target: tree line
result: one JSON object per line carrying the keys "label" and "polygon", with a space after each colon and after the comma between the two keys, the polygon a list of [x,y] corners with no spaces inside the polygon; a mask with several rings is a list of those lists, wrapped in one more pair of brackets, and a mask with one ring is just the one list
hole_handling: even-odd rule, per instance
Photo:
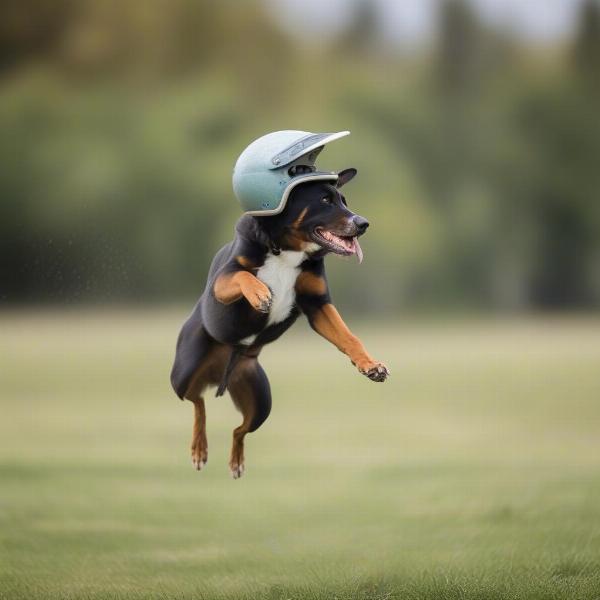
{"label": "tree line", "polygon": [[400,307],[555,308],[592,308],[600,305],[600,116],[600,8],[596,0],[581,1],[577,30],[570,41],[542,49],[530,47],[483,23],[467,0],[441,2],[435,44],[412,56],[395,53],[380,44],[375,4],[358,1],[345,32],[325,44],[307,47],[281,32],[260,3],[189,1],[124,3],[95,0],[31,0],[1,8],[0,31],[0,300],[4,305],[28,302],[174,301],[199,293],[210,258],[230,236],[239,211],[230,189],[231,167],[238,153],[251,139],[273,129],[353,130],[349,141],[331,146],[320,158],[328,168],[359,167],[359,176],[348,191],[349,203],[373,223],[364,243],[366,261],[360,268],[338,261],[330,266],[333,290],[347,306],[394,312]]}

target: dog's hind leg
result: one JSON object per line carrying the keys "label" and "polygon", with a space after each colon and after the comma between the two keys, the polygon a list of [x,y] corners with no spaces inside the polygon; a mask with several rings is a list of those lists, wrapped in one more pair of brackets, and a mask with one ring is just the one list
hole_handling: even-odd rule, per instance
{"label": "dog's hind leg", "polygon": [[193,432],[191,446],[191,453],[192,463],[195,469],[201,470],[207,462],[208,454],[208,446],[206,432],[206,415],[204,399],[200,396],[195,400],[191,400],[194,404],[194,417]]}
{"label": "dog's hind leg", "polygon": [[243,357],[233,371],[228,386],[229,391],[234,403],[243,415],[243,423],[233,431],[233,440],[229,465],[232,475],[234,479],[240,478],[244,471],[244,438],[247,433],[255,431],[268,418],[271,408],[271,394],[269,382],[265,373],[255,357]]}
{"label": "dog's hind leg", "polygon": [[203,357],[196,371],[192,376],[185,392],[185,398],[191,401],[194,405],[194,411],[193,432],[191,446],[191,453],[192,463],[195,469],[201,470],[207,462],[208,452],[208,446],[206,432],[206,414],[204,396],[204,392],[209,385],[214,385],[222,379],[228,359],[231,353],[231,349],[221,344],[214,343],[210,349]]}
{"label": "dog's hind leg", "polygon": [[189,395],[189,389],[198,370],[211,351],[215,343],[206,331],[203,325],[200,306],[201,302],[199,301],[192,314],[184,324],[180,332],[177,342],[175,358],[171,373],[171,385],[180,399],[188,398],[193,401],[197,398]]}

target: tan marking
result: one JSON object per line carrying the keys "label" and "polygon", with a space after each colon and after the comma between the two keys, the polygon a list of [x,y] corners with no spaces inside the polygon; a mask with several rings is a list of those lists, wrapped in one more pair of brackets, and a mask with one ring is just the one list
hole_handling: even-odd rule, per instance
{"label": "tan marking", "polygon": [[[215,343],[214,345],[203,358],[198,366],[191,379],[184,397],[189,400],[195,403],[203,394],[206,389],[209,385],[218,385],[222,380],[228,362],[231,354],[231,346],[219,343]],[[241,360],[252,359],[256,359],[262,350],[262,346],[257,346],[245,351],[245,357]],[[231,380],[235,382],[235,370]]]}
{"label": "tan marking", "polygon": [[270,292],[267,286],[253,275],[246,271],[237,271],[237,272],[219,275],[215,281],[214,288],[215,297],[220,302],[224,304],[230,304],[238,300],[243,296],[256,310],[261,310],[264,305],[268,302],[271,296]]}
{"label": "tan marking", "polygon": [[298,232],[292,233],[287,233],[283,236],[282,245],[283,248],[288,249],[295,251],[302,251],[305,241],[299,237]]}
{"label": "tan marking", "polygon": [[255,358],[248,358],[244,357],[239,362],[231,377],[228,388],[232,399],[235,405],[241,413],[243,418],[242,424],[233,430],[233,436],[229,464],[230,470],[234,479],[241,477],[244,472],[244,439],[246,434],[250,432],[252,422],[256,412],[256,399],[252,387],[248,386],[244,378],[244,374],[249,369],[255,369],[256,365]]}
{"label": "tan marking", "polygon": [[299,228],[306,215],[308,211],[308,207],[305,207],[302,211],[298,218],[294,221],[291,227],[294,230]]}
{"label": "tan marking", "polygon": [[349,329],[336,309],[332,304],[328,303],[318,309],[312,319],[312,324],[315,330],[326,339],[332,343],[341,351],[346,354],[362,373],[366,373],[370,369],[379,364],[368,354],[362,343]]}
{"label": "tan marking", "polygon": [[216,299],[221,303],[228,304],[240,299],[242,295],[241,287],[239,281],[238,272],[234,273],[231,273],[220,275],[216,278],[214,285],[214,291]]}
{"label": "tan marking", "polygon": [[250,270],[256,267],[254,264],[251,260],[246,257],[242,255],[239,255],[235,257],[235,259],[238,263],[239,264],[246,269]]}
{"label": "tan marking", "polygon": [[303,271],[299,275],[296,281],[296,285],[295,285],[297,293],[301,294],[318,296],[323,295],[327,292],[327,285],[324,278],[307,271]]}
{"label": "tan marking", "polygon": [[208,446],[206,434],[206,415],[204,399],[199,396],[194,402],[194,419],[192,440],[191,447],[192,464],[197,470],[201,470],[207,461],[208,450]]}
{"label": "tan marking", "polygon": [[297,218],[289,228],[290,231],[283,236],[283,242],[284,246],[295,251],[303,251],[310,239],[304,232],[298,230],[308,211],[308,207],[305,207]]}
{"label": "tan marking", "polygon": [[194,402],[201,396],[208,385],[215,385],[221,382],[231,351],[231,347],[225,345],[216,343],[204,357],[198,366],[191,379],[185,394],[185,398]]}

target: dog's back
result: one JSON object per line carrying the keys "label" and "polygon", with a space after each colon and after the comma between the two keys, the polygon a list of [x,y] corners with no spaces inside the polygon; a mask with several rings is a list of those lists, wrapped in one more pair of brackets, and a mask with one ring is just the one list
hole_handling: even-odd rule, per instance
{"label": "dog's back", "polygon": [[202,317],[202,305],[210,284],[215,278],[219,270],[230,258],[233,242],[229,242],[220,249],[213,259],[210,266],[205,290],[200,297],[190,315],[183,325],[178,337],[175,358],[170,377],[172,387],[180,399],[184,399],[192,378],[204,358],[215,342],[206,330]]}

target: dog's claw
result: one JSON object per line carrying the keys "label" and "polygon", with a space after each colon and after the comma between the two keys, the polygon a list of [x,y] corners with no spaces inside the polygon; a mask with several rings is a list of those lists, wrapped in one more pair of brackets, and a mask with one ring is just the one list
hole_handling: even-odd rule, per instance
{"label": "dog's claw", "polygon": [[272,293],[268,286],[263,286],[263,290],[257,292],[251,303],[254,309],[262,313],[269,313],[273,301],[272,297]]}
{"label": "dog's claw", "polygon": [[197,455],[192,455],[192,464],[194,468],[198,471],[201,471],[203,468],[207,463],[207,459],[206,455],[202,456],[195,454]]}
{"label": "dog's claw", "polygon": [[378,382],[384,382],[390,374],[390,372],[386,366],[380,362],[362,373],[367,376],[371,381]]}
{"label": "dog's claw", "polygon": [[256,309],[260,312],[264,313],[268,313],[270,311],[272,303],[272,297],[268,296],[270,297],[262,299],[261,298],[260,303]]}
{"label": "dog's claw", "polygon": [[245,469],[243,463],[241,464],[234,464],[230,465],[230,468],[233,479],[239,479],[243,474]]}
{"label": "dog's claw", "polygon": [[206,448],[196,448],[192,448],[192,453],[191,458],[193,467],[198,471],[202,470],[207,463],[207,452]]}
{"label": "dog's claw", "polygon": [[192,463],[194,468],[199,471],[206,465],[207,461],[204,459],[192,459]]}

